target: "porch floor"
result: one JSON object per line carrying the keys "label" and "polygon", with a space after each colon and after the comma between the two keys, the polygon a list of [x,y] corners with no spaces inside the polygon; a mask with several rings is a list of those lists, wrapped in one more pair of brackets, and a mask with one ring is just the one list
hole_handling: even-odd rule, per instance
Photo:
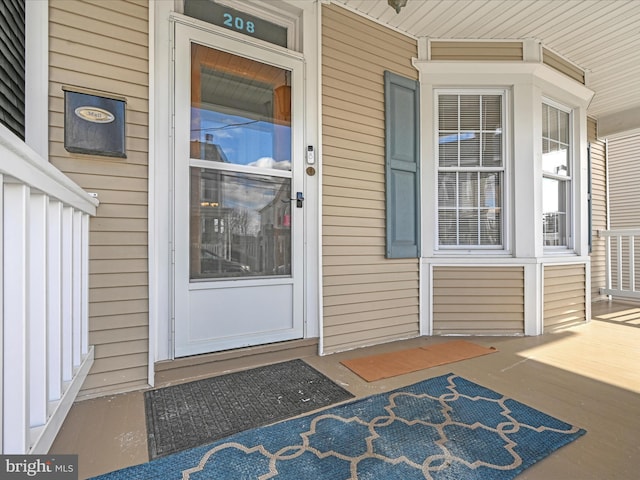
{"label": "porch floor", "polygon": [[[497,353],[368,384],[339,363],[343,359],[437,343],[450,340],[446,337],[425,337],[321,357],[309,356],[303,359],[359,397],[386,391],[431,377],[453,372],[587,430],[587,434],[520,474],[519,479],[570,480],[636,479],[640,470],[640,335],[640,305],[611,302],[596,302],[592,308],[592,322],[559,330],[537,337],[474,337],[469,340],[482,345],[497,347]],[[79,474],[82,479],[148,460],[143,399],[143,392],[136,392],[80,401],[74,404],[50,452],[79,454]]]}

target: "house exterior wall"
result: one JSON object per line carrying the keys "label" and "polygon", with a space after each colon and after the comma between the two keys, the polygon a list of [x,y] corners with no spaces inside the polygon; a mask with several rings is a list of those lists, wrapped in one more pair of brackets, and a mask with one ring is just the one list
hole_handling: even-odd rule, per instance
{"label": "house exterior wall", "polygon": [[591,289],[592,301],[607,298],[600,296],[599,289],[605,286],[606,269],[605,264],[605,239],[598,236],[598,231],[607,229],[607,189],[606,147],[604,141],[597,140],[597,124],[595,120],[590,118],[588,122],[588,140],[590,144],[591,160],[591,209],[592,213],[591,230],[592,247],[591,252]]}
{"label": "house exterior wall", "polygon": [[586,278],[586,269],[585,265],[572,264],[574,265],[545,265],[544,270],[544,323],[545,331],[561,326],[578,322],[585,322],[587,308],[585,300]]}
{"label": "house exterior wall", "polygon": [[384,71],[388,70],[413,79],[417,79],[417,71],[411,66],[411,59],[417,55],[417,43],[411,39],[338,7],[329,5],[322,8],[322,185],[323,351],[327,353],[419,335],[419,259],[390,260],[385,258],[385,240]]}
{"label": "house exterior wall", "polygon": [[626,137],[608,140],[609,173],[610,229],[640,228],[640,194],[637,189],[640,182],[640,169],[638,165],[640,161],[640,135],[634,135]]}
{"label": "house exterior wall", "polygon": [[433,268],[433,335],[465,334],[471,335],[524,334],[524,268],[520,266],[514,267],[507,266],[501,267],[438,266]]}
{"label": "house exterior wall", "polygon": [[[87,191],[97,193],[100,204],[95,218],[90,220],[89,343],[95,346],[95,362],[80,394],[93,394],[137,388],[147,385],[148,343],[147,190],[148,178],[148,0],[114,0],[107,2],[93,1],[58,0],[49,4],[49,42],[50,76],[49,84],[50,150],[51,162]],[[64,147],[64,102],[63,87],[95,90],[126,99],[126,159],[68,153]]]}

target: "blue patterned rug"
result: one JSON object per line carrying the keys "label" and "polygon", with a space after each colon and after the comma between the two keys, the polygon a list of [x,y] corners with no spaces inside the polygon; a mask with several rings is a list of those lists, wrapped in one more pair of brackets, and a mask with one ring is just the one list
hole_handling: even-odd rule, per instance
{"label": "blue patterned rug", "polygon": [[389,480],[435,479],[439,480],[490,479],[511,479],[528,467],[582,435],[585,431],[453,374],[448,374],[382,394],[376,395],[268,426],[242,432],[213,443],[94,478],[103,480],[182,479],[276,479],[285,480],[364,479]]}

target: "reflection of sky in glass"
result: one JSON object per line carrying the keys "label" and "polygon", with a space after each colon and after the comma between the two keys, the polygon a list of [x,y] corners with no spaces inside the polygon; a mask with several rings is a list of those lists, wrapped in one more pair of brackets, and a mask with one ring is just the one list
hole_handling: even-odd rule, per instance
{"label": "reflection of sky in glass", "polygon": [[[200,131],[192,131],[192,140],[199,140],[203,143],[207,141],[207,134],[212,136],[210,142],[220,146],[228,162],[235,164],[246,165],[285,170],[290,170],[290,160],[291,130],[290,126],[280,125],[265,121],[246,118],[205,109],[192,108],[192,124],[200,124]],[[277,146],[286,153],[277,154]],[[195,121],[195,117],[199,117],[199,122]]]}

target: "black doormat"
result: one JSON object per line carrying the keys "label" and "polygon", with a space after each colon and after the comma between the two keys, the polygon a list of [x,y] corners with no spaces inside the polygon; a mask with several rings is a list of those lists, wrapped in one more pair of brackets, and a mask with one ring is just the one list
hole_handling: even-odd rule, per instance
{"label": "black doormat", "polygon": [[354,396],[300,359],[144,392],[149,455],[152,459],[208,443],[241,431],[268,424],[333,404]]}

